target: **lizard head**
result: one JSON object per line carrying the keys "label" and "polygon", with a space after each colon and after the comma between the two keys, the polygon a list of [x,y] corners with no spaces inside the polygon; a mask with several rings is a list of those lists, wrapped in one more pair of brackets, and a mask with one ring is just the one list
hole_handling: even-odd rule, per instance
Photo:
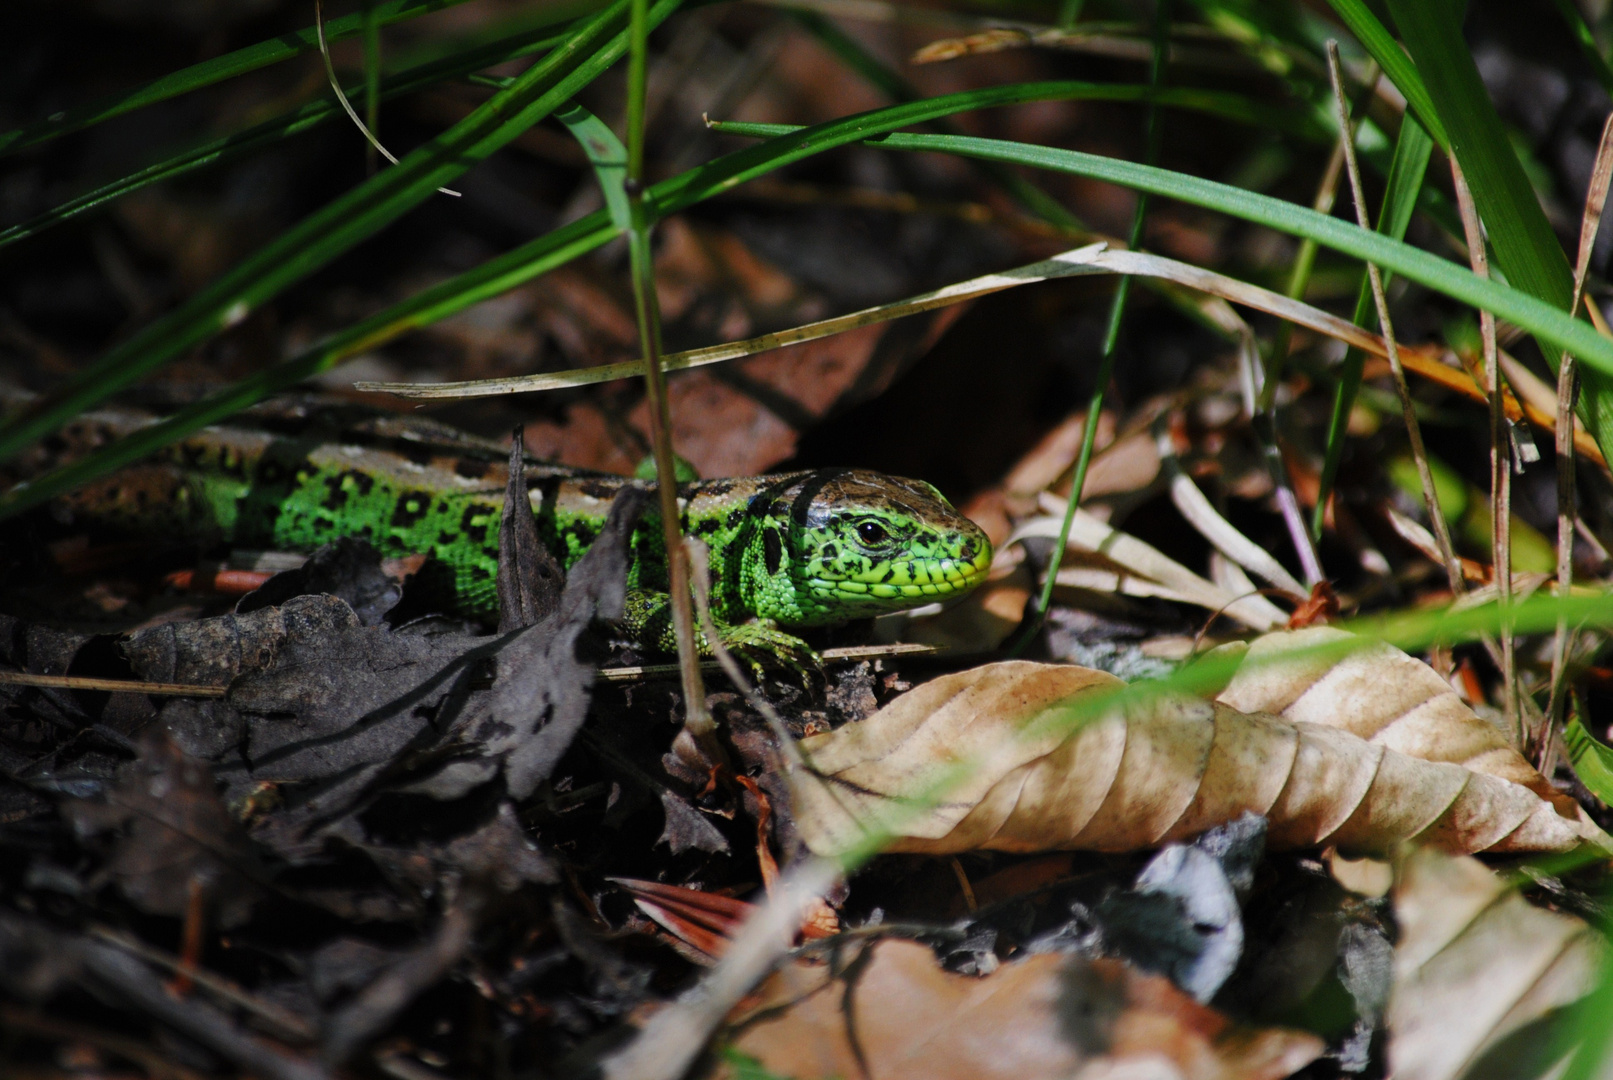
{"label": "lizard head", "polygon": [[788,578],[794,609],[780,619],[799,624],[830,623],[898,611],[961,595],[983,581],[992,561],[992,542],[978,526],[955,510],[932,484],[863,470],[825,469],[796,478],[771,507],[789,554],[780,576]]}

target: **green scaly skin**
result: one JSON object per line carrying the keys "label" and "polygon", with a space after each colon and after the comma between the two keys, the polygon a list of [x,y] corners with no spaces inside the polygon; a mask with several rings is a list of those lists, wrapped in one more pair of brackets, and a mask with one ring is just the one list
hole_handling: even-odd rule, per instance
{"label": "green scaly skin", "polygon": [[[471,616],[495,618],[498,533],[507,476],[505,450],[438,425],[365,414],[345,420],[326,412],[251,418],[236,426],[210,428],[166,450],[155,460],[94,483],[62,501],[81,515],[143,532],[223,540],[242,546],[307,552],[343,536],[363,537],[389,558],[427,553],[423,583],[448,606]],[[990,540],[927,483],[849,468],[699,481],[679,485],[683,532],[706,542],[710,555],[712,617],[724,643],[753,658],[771,652],[794,664],[814,655],[801,641],[778,627],[812,627],[893,612],[960,595],[983,581],[993,555]],[[615,494],[627,485],[654,483],[533,463],[525,471],[540,539],[569,570],[598,535]],[[674,651],[662,526],[653,508],[638,525],[632,540],[624,634],[643,647]],[[67,457],[150,420],[111,410],[87,415],[64,433]]]}

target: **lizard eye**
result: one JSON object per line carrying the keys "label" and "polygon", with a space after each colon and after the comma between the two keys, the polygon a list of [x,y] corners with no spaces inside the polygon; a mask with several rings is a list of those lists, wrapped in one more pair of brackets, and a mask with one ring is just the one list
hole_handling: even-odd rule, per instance
{"label": "lizard eye", "polygon": [[855,526],[859,540],[864,544],[870,546],[877,546],[885,542],[889,537],[887,530],[877,522],[871,521],[862,521]]}

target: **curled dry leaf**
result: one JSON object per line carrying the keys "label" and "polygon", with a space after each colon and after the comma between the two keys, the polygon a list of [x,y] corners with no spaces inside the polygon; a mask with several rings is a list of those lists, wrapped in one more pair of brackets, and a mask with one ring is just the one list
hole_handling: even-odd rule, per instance
{"label": "curled dry leaf", "polygon": [[1392,1074],[1404,1080],[1446,1080],[1460,1076],[1507,1076],[1522,1080],[1555,1072],[1556,1058],[1569,1047],[1530,1025],[1588,993],[1608,952],[1605,941],[1583,919],[1534,907],[1478,861],[1417,849],[1399,863],[1393,903],[1402,935],[1395,951],[1394,984],[1388,1008],[1388,1056]]}
{"label": "curled dry leaf", "polygon": [[1290,1030],[1242,1028],[1176,989],[1162,976],[1144,975],[1116,961],[1055,954],[1034,955],[980,979],[943,971],[930,949],[909,941],[885,940],[871,945],[836,976],[828,965],[797,961],[771,977],[752,1006],[735,1021],[730,1047],[776,1073],[804,1079],[834,1077],[1017,1080],[1028,1077],[1084,1077],[1131,1075],[1189,1080],[1274,1080],[1291,1074],[1320,1056],[1323,1042],[1314,1035]]}
{"label": "curled dry leaf", "polygon": [[[1429,761],[1449,762],[1525,786],[1573,815],[1578,805],[1558,792],[1516,749],[1500,729],[1479,717],[1429,665],[1386,643],[1365,641],[1342,630],[1319,626],[1297,631],[1269,633],[1248,644],[1222,646],[1216,653],[1247,649],[1243,663],[1215,700],[1240,711],[1270,713],[1286,720],[1334,727],[1396,751]],[[1319,651],[1321,646],[1356,642],[1345,656]]]}
{"label": "curled dry leaf", "polygon": [[1580,814],[1567,816],[1526,786],[1444,761],[1425,761],[1332,727],[1255,714],[1181,695],[1159,694],[1119,710],[1102,699],[1125,685],[1108,674],[1077,667],[1005,662],[944,676],[896,699],[867,720],[801,741],[809,767],[792,772],[797,828],[813,852],[833,856],[860,844],[871,831],[890,830],[888,850],[944,854],[987,848],[1020,852],[1073,849],[1128,852],[1190,837],[1250,810],[1269,818],[1271,849],[1290,849],[1330,844],[1348,852],[1381,853],[1410,838],[1453,852],[1568,850],[1587,842],[1613,851],[1613,841]]}

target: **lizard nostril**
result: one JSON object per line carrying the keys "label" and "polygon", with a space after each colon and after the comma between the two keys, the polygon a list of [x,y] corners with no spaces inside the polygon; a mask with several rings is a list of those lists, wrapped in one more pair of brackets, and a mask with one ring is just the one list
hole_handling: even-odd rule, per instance
{"label": "lizard nostril", "polygon": [[960,557],[963,561],[972,563],[975,559],[977,553],[976,544],[972,541],[965,541],[962,545],[960,551]]}

